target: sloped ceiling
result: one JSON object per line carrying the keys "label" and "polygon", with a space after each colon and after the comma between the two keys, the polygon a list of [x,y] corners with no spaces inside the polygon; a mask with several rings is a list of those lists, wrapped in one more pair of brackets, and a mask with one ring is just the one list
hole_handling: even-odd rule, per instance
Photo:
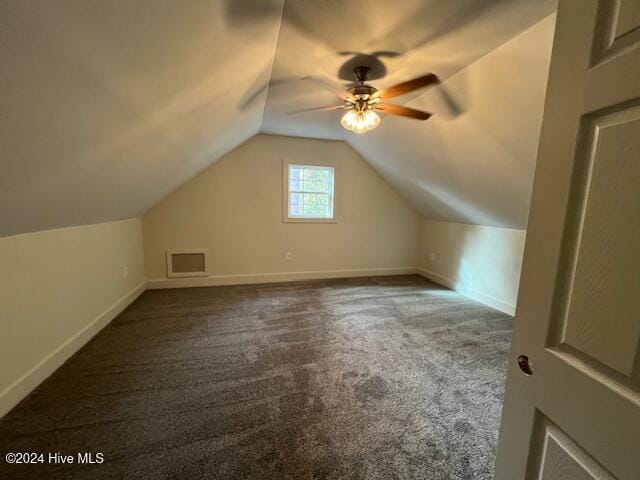
{"label": "sloped ceiling", "polygon": [[424,123],[394,118],[386,119],[384,128],[368,139],[352,136],[350,143],[415,206],[425,218],[511,228],[526,229],[542,118],[555,21],[555,15],[551,15],[526,31],[447,79],[444,84],[410,101],[410,106],[435,113],[433,117]]}
{"label": "sloped ceiling", "polygon": [[[426,218],[526,229],[529,203],[554,22],[550,17],[544,25],[532,27],[555,12],[556,0],[405,0],[401,2],[381,0],[373,1],[286,1],[263,123],[263,131],[275,134],[341,139],[347,141]],[[436,73],[444,83],[439,87],[394,99],[393,102],[433,112],[434,116],[426,122],[384,116],[380,127],[362,136],[343,130],[339,123],[341,111],[325,111],[288,116],[286,112],[309,107],[340,104],[339,99],[328,89],[304,76],[311,76],[335,85],[352,85],[354,66],[364,64],[373,67],[372,85],[381,88],[430,72]],[[527,35],[523,42],[513,38],[520,35]]]}
{"label": "sloped ceiling", "polygon": [[[141,214],[163,197],[257,132],[346,140],[426,217],[513,227],[525,226],[532,170],[530,125],[518,123],[512,137],[527,144],[516,156],[527,157],[513,165],[482,160],[476,167],[449,161],[453,153],[442,144],[453,133],[483,135],[491,138],[491,104],[473,96],[475,82],[497,79],[463,74],[468,66],[553,12],[556,0],[285,0],[157,0],[104,2],[79,0],[0,1],[0,53],[2,60],[0,108],[0,236],[126,218]],[[287,110],[334,103],[335,98],[315,82],[300,79],[309,75],[348,85],[351,67],[365,60],[374,67],[374,85],[382,87],[431,71],[448,81],[439,89],[398,101],[434,111],[435,117],[423,123],[387,118],[378,130],[357,138],[339,127],[337,111],[290,117]],[[523,179],[496,196],[495,189],[503,177]],[[471,114],[479,106],[486,107],[482,115]],[[496,92],[504,85],[504,78],[497,81]],[[511,149],[511,137],[504,148]]]}
{"label": "sloped ceiling", "polygon": [[[263,15],[253,15],[261,1],[211,1],[153,0],[135,1],[39,0],[35,1],[7,0],[0,1],[0,56],[2,63],[0,78],[0,146],[0,236],[66,226],[102,222],[140,215],[164,196],[260,130],[266,92],[259,94],[248,108],[237,107],[254,85],[269,80],[284,0],[271,1]],[[251,21],[237,20],[246,18],[247,8],[251,8]]]}

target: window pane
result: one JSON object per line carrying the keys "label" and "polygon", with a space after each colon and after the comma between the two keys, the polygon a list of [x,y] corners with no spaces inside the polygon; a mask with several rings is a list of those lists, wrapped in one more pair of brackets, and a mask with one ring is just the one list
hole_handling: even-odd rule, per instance
{"label": "window pane", "polygon": [[293,217],[304,218],[332,218],[333,214],[333,193],[334,171],[332,167],[316,167],[296,165],[289,165],[288,185],[289,191],[288,204],[289,215]]}

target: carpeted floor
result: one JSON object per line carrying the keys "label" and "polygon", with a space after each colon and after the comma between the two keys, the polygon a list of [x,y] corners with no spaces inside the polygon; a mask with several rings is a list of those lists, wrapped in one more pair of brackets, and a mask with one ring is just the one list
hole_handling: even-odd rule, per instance
{"label": "carpeted floor", "polygon": [[83,478],[197,479],[201,478],[298,479],[324,478],[373,479],[413,478],[435,480],[492,479],[492,475],[512,318],[415,276],[260,285],[147,291],[20,405],[0,421],[0,441],[3,458],[6,452],[103,453],[103,465],[8,465],[0,458],[0,479]]}

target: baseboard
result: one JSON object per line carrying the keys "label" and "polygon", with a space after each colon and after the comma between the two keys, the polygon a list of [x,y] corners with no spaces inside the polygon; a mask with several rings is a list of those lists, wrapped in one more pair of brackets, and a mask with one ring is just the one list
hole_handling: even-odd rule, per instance
{"label": "baseboard", "polygon": [[509,303],[482,292],[466,286],[463,286],[448,278],[434,272],[419,267],[415,269],[418,274],[441,285],[456,291],[472,299],[510,315],[515,315],[515,305]]}
{"label": "baseboard", "polygon": [[40,384],[61,366],[75,353],[140,295],[146,290],[146,282],[145,280],[95,318],[91,322],[48,355],[29,371],[20,378],[3,390],[0,394],[0,419]]}
{"label": "baseboard", "polygon": [[180,278],[160,278],[150,279],[147,283],[147,289],[154,289],[203,287],[233,285],[271,283],[322,279],[376,276],[418,274],[448,288],[454,290],[479,302],[513,316],[516,306],[479,291],[458,285],[453,281],[443,276],[419,267],[390,267],[392,268],[353,269],[318,271],[266,273],[256,274],[217,275],[202,277]]}
{"label": "baseboard", "polygon": [[414,267],[392,267],[390,268],[353,269],[318,271],[292,272],[227,275],[216,275],[203,277],[181,278],[160,278],[150,279],[147,284],[148,289],[182,288],[191,287],[202,287],[232,285],[270,283],[339,278],[416,274],[418,270]]}

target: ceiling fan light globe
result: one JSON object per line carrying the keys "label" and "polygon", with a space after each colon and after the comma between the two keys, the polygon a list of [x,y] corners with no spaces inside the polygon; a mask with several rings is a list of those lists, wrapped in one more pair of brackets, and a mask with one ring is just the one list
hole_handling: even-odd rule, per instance
{"label": "ceiling fan light globe", "polygon": [[359,134],[375,129],[380,123],[380,117],[372,110],[368,109],[361,111],[357,111],[352,109],[345,113],[341,120],[341,123],[344,128]]}
{"label": "ceiling fan light globe", "polygon": [[341,120],[341,124],[344,128],[348,130],[353,131],[356,126],[357,118],[357,112],[352,109],[346,112],[343,116]]}
{"label": "ceiling fan light globe", "polygon": [[380,119],[379,115],[372,110],[370,109],[369,109],[364,112],[363,112],[365,116],[365,125],[367,130],[372,130],[378,127],[380,123]]}

